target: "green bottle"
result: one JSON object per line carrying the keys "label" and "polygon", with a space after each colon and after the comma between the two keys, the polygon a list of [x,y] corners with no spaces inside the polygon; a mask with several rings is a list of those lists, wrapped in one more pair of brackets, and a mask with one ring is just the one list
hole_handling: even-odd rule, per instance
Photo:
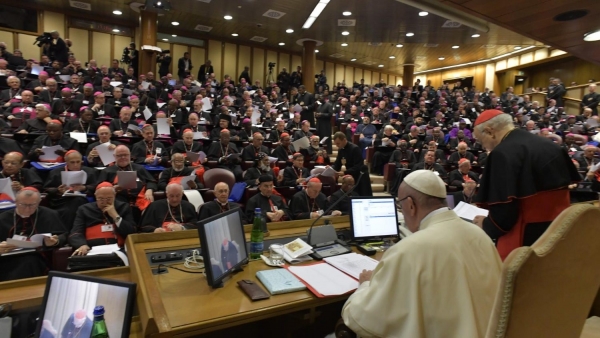
{"label": "green bottle", "polygon": [[90,338],[109,338],[109,336],[104,318],[105,311],[103,306],[96,306],[94,309],[94,318],[92,330]]}
{"label": "green bottle", "polygon": [[254,219],[251,233],[250,254],[250,259],[260,259],[260,255],[263,253],[264,247],[264,235],[263,230],[261,208],[255,208],[255,215]]}

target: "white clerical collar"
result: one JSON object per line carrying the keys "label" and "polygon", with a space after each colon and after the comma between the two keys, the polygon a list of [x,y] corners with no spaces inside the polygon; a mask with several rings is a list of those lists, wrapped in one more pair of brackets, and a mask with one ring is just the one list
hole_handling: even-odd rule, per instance
{"label": "white clerical collar", "polygon": [[442,207],[440,208],[435,210],[429,213],[426,217],[422,219],[419,226],[419,230],[421,230],[421,225],[425,223],[427,219],[441,213],[449,210],[449,208],[447,207]]}

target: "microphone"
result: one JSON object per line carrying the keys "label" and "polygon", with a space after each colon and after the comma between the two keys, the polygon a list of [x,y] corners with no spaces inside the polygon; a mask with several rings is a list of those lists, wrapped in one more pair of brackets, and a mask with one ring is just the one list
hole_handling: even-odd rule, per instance
{"label": "microphone", "polygon": [[346,197],[348,197],[356,188],[360,182],[365,173],[368,173],[368,168],[366,165],[362,165],[360,169],[360,174],[358,179],[354,186],[339,199],[314,220],[309,229],[307,237],[307,242],[310,246],[311,244],[311,240],[312,230],[317,221],[330,211],[339,203]]}

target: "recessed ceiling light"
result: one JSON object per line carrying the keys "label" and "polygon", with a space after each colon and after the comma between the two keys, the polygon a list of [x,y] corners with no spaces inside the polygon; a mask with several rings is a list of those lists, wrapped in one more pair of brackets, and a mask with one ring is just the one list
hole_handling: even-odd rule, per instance
{"label": "recessed ceiling light", "polygon": [[385,66],[382,64],[381,64],[377,66],[380,67],[380,68]]}
{"label": "recessed ceiling light", "polygon": [[439,57],[438,60],[445,60],[445,57]]}
{"label": "recessed ceiling light", "polygon": [[232,36],[236,37],[239,35],[236,33],[232,33]]}
{"label": "recessed ceiling light", "polygon": [[421,17],[426,16],[429,14],[429,13],[425,11],[421,11],[420,13],[419,11],[419,16],[423,16]]}
{"label": "recessed ceiling light", "polygon": [[115,10],[114,9],[113,14],[118,15],[122,15],[122,12],[119,10]]}
{"label": "recessed ceiling light", "polygon": [[320,50],[315,50],[315,53],[318,53],[319,51]]}
{"label": "recessed ceiling light", "polygon": [[349,11],[345,11],[341,14],[343,14],[343,16],[349,16],[353,14]]}
{"label": "recessed ceiling light", "polygon": [[455,45],[451,47],[454,49],[457,49],[461,47],[457,45]]}
{"label": "recessed ceiling light", "polygon": [[600,30],[596,30],[598,31],[595,31],[584,34],[584,41],[596,41],[600,40]]}
{"label": "recessed ceiling light", "polygon": [[292,33],[295,31],[292,29],[288,29],[287,28],[286,33]]}
{"label": "recessed ceiling light", "polygon": [[350,33],[347,31],[343,31],[341,34],[345,36],[349,35]]}
{"label": "recessed ceiling light", "polygon": [[355,58],[353,58],[349,61],[353,61],[351,62],[358,60]]}
{"label": "recessed ceiling light", "polygon": [[229,15],[225,15],[224,18],[226,20],[232,20],[232,16]]}
{"label": "recessed ceiling light", "polygon": [[346,43],[342,43],[341,46],[344,47],[348,46],[348,44]]}
{"label": "recessed ceiling light", "polygon": [[280,42],[279,44],[280,46],[284,46],[286,44],[284,42]]}
{"label": "recessed ceiling light", "polygon": [[176,34],[172,34],[172,37],[177,37],[177,35]]}
{"label": "recessed ceiling light", "polygon": [[116,33],[119,33],[121,31],[118,29],[113,29],[112,31]]}
{"label": "recessed ceiling light", "polygon": [[395,59],[395,56],[389,56],[390,59]]}
{"label": "recessed ceiling light", "polygon": [[396,47],[401,48],[399,47],[403,47],[403,45],[401,44],[396,44]]}
{"label": "recessed ceiling light", "polygon": [[164,41],[168,41],[168,39],[166,38],[161,39]]}
{"label": "recessed ceiling light", "polygon": [[515,45],[514,50],[518,50],[522,48],[521,46],[516,46]]}
{"label": "recessed ceiling light", "polygon": [[175,21],[174,22],[173,20],[172,25],[177,26],[179,25],[179,22]]}
{"label": "recessed ceiling light", "polygon": [[410,32],[406,33],[407,38],[408,37],[411,37],[415,35],[413,34],[415,33]]}
{"label": "recessed ceiling light", "polygon": [[480,34],[474,34],[470,37],[475,38],[481,37],[480,36]]}

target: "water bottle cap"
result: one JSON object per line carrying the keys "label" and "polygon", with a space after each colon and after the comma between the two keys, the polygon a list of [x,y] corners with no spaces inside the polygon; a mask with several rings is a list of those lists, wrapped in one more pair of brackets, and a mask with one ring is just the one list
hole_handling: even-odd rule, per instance
{"label": "water bottle cap", "polygon": [[261,212],[261,208],[255,208],[255,213],[260,213]]}
{"label": "water bottle cap", "polygon": [[105,311],[103,306],[96,306],[94,309],[94,316],[97,316],[104,315]]}

